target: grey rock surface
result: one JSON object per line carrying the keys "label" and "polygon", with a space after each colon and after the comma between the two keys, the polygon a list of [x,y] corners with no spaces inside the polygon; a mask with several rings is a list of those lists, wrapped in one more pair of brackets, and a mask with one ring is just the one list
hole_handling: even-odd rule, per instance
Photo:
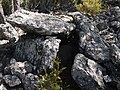
{"label": "grey rock surface", "polygon": [[11,87],[13,87],[21,84],[21,82],[19,78],[17,76],[13,75],[5,75],[3,78],[6,84],[7,84]]}
{"label": "grey rock surface", "polygon": [[[56,59],[57,55],[61,60],[62,64],[60,65],[68,68],[62,73],[66,75],[62,76],[63,81],[67,81],[72,89],[73,90],[120,90],[120,7],[111,7],[111,9],[103,12],[95,16],[92,16],[88,14],[84,14],[79,12],[73,12],[63,15],[53,15],[34,12],[27,11],[22,9],[18,10],[7,18],[8,23],[0,24],[0,83],[1,84],[0,89],[3,88],[10,90],[37,90],[37,83],[41,84],[37,80],[38,75],[45,69],[49,70],[53,67],[52,61]],[[14,81],[17,80],[18,82]]]}
{"label": "grey rock surface", "polygon": [[82,54],[77,54],[75,58],[71,73],[73,78],[79,86],[80,86],[81,90],[105,90],[104,86],[105,87],[103,80],[102,67],[98,64],[92,60],[89,59]]}
{"label": "grey rock surface", "polygon": [[6,90],[8,89],[4,86],[6,85],[1,84],[0,86],[0,90]]}
{"label": "grey rock surface", "polygon": [[27,11],[22,9],[21,9],[19,10],[18,10],[14,13],[8,17],[7,21],[12,24],[12,25],[17,26],[23,29],[24,31],[34,33],[38,33],[42,35],[52,35],[62,33],[70,33],[70,31],[74,30],[75,26],[76,25],[70,24],[68,23],[59,18],[52,15],[40,13]]}
{"label": "grey rock surface", "polygon": [[21,60],[27,60],[35,66],[41,71],[44,69],[46,69],[46,68],[51,66],[52,61],[56,59],[57,54],[59,47],[60,39],[56,39],[53,37],[51,37],[47,39],[41,38],[31,39],[27,39],[23,41],[17,43],[14,55],[15,58]]}
{"label": "grey rock surface", "polygon": [[16,75],[20,77],[22,79],[25,75],[26,74],[30,72],[32,72],[33,68],[33,65],[27,61],[22,62],[18,62],[14,59],[11,59],[10,64],[11,65],[6,66],[4,69],[4,73],[8,74],[11,73],[12,75]]}
{"label": "grey rock surface", "polygon": [[74,18],[76,22],[75,21],[78,30],[79,36],[79,47],[80,51],[84,51],[82,53],[86,54],[89,58],[91,58],[96,61],[100,62],[104,61],[109,60],[109,49],[104,42],[101,37],[99,33],[99,31],[95,24],[87,17],[86,16],[81,14],[82,13],[77,13],[75,14],[75,13],[71,15],[74,17]]}
{"label": "grey rock surface", "polygon": [[111,58],[113,63],[116,64],[120,64],[120,48],[119,48],[114,44],[112,44],[111,47],[111,55],[112,57]]}
{"label": "grey rock surface", "polygon": [[38,82],[37,80],[38,78],[39,77],[31,73],[30,73],[26,75],[23,80],[24,89],[27,90],[38,90],[37,86]]}
{"label": "grey rock surface", "polygon": [[0,24],[0,33],[1,31],[0,36],[0,41],[3,40],[8,40],[10,42],[14,42],[18,41],[19,38],[18,35],[17,31],[8,23],[7,22],[4,24]]}

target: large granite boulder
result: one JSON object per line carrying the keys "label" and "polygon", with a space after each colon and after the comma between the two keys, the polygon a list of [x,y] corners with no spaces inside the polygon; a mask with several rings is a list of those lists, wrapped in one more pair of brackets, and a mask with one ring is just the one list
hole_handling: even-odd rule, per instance
{"label": "large granite boulder", "polygon": [[57,17],[52,15],[40,13],[27,11],[22,9],[18,10],[14,13],[8,17],[7,21],[12,24],[12,25],[17,26],[23,29],[24,31],[34,33],[38,33],[42,35],[52,35],[62,33],[70,33],[70,31],[74,30],[75,26],[75,25],[68,23]]}
{"label": "large granite boulder", "polygon": [[96,61],[101,62],[108,60],[109,60],[109,49],[104,42],[101,37],[99,33],[99,31],[95,24],[94,24],[92,20],[91,20],[87,17],[84,15],[80,13],[72,13],[71,15],[74,17],[77,28],[79,35],[79,46],[80,52],[81,50],[83,54],[84,53],[88,57]]}
{"label": "large granite boulder", "polygon": [[71,73],[73,78],[79,86],[81,89],[82,90],[105,90],[104,86],[105,87],[103,80],[102,67],[100,65],[93,61],[94,60],[89,59],[82,54],[77,54],[75,58]]}

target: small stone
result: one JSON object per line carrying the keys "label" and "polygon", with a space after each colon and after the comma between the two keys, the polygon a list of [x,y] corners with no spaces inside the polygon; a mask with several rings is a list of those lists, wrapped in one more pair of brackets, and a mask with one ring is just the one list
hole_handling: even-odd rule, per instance
{"label": "small stone", "polygon": [[37,78],[39,77],[31,73],[28,74],[27,74],[23,80],[23,83],[25,90],[37,90],[37,83],[38,85],[37,81],[38,82]]}
{"label": "small stone", "polygon": [[112,79],[107,75],[106,76],[105,74],[104,79],[106,83],[112,82]]}
{"label": "small stone", "polygon": [[13,57],[10,61],[10,64],[15,64],[16,61]]}
{"label": "small stone", "polygon": [[17,76],[13,75],[5,75],[3,78],[6,84],[7,84],[11,87],[13,87],[21,84],[21,82],[19,78]]}

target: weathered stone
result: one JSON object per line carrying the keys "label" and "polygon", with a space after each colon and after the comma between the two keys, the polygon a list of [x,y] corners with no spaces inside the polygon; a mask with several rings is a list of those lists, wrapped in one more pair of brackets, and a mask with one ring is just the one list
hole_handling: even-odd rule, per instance
{"label": "weathered stone", "polygon": [[3,45],[9,43],[9,40],[0,40],[0,45]]}
{"label": "weathered stone", "polygon": [[66,22],[73,22],[73,18],[71,16],[63,15],[56,16],[58,15],[55,16],[61,19]]}
{"label": "weathered stone", "polygon": [[70,31],[74,30],[75,26],[72,24],[70,24],[66,22],[61,19],[51,15],[41,13],[37,13],[36,11],[36,13],[28,11],[21,9],[19,10],[18,10],[14,13],[8,17],[7,21],[13,25],[16,26],[20,27],[21,29],[27,32],[36,33],[38,33],[44,35],[50,35],[62,33],[70,33]]}
{"label": "weathered stone", "polygon": [[38,90],[37,86],[38,82],[37,80],[38,78],[39,77],[31,73],[30,73],[28,74],[27,74],[23,80],[24,89],[27,90]]}
{"label": "weathered stone", "polygon": [[80,52],[84,53],[86,55],[90,58],[96,61],[101,62],[108,60],[109,60],[109,49],[106,45],[104,41],[102,39],[99,33],[99,32],[98,28],[97,28],[95,23],[87,17],[84,15],[80,13],[74,13],[70,15],[74,16],[73,17],[75,21],[77,27],[76,27],[78,31],[79,35],[79,46]]}
{"label": "weathered stone", "polygon": [[102,68],[101,66],[92,60],[89,59],[82,54],[77,54],[75,58],[74,63],[72,69],[72,76],[73,78],[80,87],[82,90],[105,90],[104,86],[105,87],[103,80],[102,69]]}
{"label": "weathered stone", "polygon": [[[90,29],[89,26],[90,25],[88,25],[84,23],[81,25],[82,32],[80,29],[79,35],[80,39],[79,38],[80,42],[79,40],[80,49],[81,47],[86,54],[87,55],[96,60],[99,62],[100,61],[101,62],[107,60],[109,60],[109,50],[107,46],[106,46],[98,33],[94,32],[94,30],[92,31],[88,29]],[[94,27],[93,29],[95,29]]]}
{"label": "weathered stone", "polygon": [[10,64],[10,65],[4,68],[4,73],[7,73],[5,74],[10,73],[11,73],[11,74],[19,76],[21,79],[25,76],[26,73],[32,72],[33,68],[32,64],[30,64],[30,63],[26,61],[22,62],[16,62],[16,60],[15,59],[11,59]]}
{"label": "weathered stone", "polygon": [[14,42],[18,41],[19,38],[18,35],[17,31],[8,23],[4,24],[0,24],[0,33],[1,31],[0,36],[0,40],[9,40],[9,42]]}
{"label": "weathered stone", "polygon": [[53,60],[55,60],[59,47],[60,40],[58,39],[56,39],[52,37],[52,38],[45,39],[43,38],[30,39],[22,41],[23,42],[18,42],[18,44],[16,46],[15,54],[15,58],[21,60],[27,60],[33,64],[35,67],[36,65],[38,69],[39,68],[40,71],[47,68],[48,66],[49,68]]}
{"label": "weathered stone", "polygon": [[104,41],[109,44],[113,44],[117,42],[118,42],[117,35],[113,33],[111,33],[108,31],[107,30],[106,34],[102,34],[105,32],[100,33],[101,37],[101,39],[102,37]]}
{"label": "weathered stone", "polygon": [[120,49],[114,44],[112,44],[110,50],[111,48],[111,58],[113,63],[116,64],[120,64]]}
{"label": "weathered stone", "polygon": [[[0,42],[0,72],[1,70],[0,77],[0,83],[5,82],[4,87],[8,85],[7,90],[37,90],[36,83],[37,85],[37,77],[35,74],[41,73],[43,69],[50,68],[52,67],[52,61],[55,60],[57,55],[58,55],[61,60],[63,66],[65,66],[68,68],[65,71],[66,77],[61,77],[67,79],[62,82],[66,81],[70,82],[70,87],[74,86],[72,90],[115,90],[120,89],[120,7],[115,7],[110,10],[103,12],[96,16],[87,15],[77,12],[68,13],[68,15],[52,15],[28,11],[21,9],[17,11],[8,17],[7,20],[9,22],[13,25],[13,27],[8,23],[0,24],[0,28],[1,32],[0,37],[1,41]],[[17,76],[21,83],[17,85],[18,84],[12,84],[14,81],[12,76]],[[7,75],[7,82],[3,78],[1,74]],[[83,54],[78,54],[75,58],[74,65],[73,62],[73,57],[79,52]],[[79,89],[74,88],[76,83],[79,84]],[[14,42],[18,41],[17,43],[9,45],[8,43],[15,41]],[[73,65],[72,70],[72,78],[70,74],[71,69],[71,65]],[[65,35],[66,33],[70,33],[69,35]],[[73,79],[76,81],[75,85],[74,83]],[[3,88],[2,83],[0,88]],[[8,45],[2,45],[6,43]],[[74,25],[69,23],[74,23]],[[19,42],[18,37],[20,37]],[[10,81],[12,83],[9,85]],[[76,24],[76,29],[75,27]],[[8,32],[6,33],[3,32]],[[60,48],[59,46],[60,43]],[[3,90],[5,89],[0,89]]]}
{"label": "weathered stone", "polygon": [[13,75],[5,75],[3,78],[6,84],[7,84],[11,87],[13,87],[21,84],[21,82],[19,78],[17,76]]}
{"label": "weathered stone", "polygon": [[97,27],[99,30],[100,31],[107,29],[108,29],[108,26],[106,22],[100,22],[99,20],[99,24],[98,22]]}
{"label": "weathered stone", "polygon": [[112,82],[111,76],[110,78],[107,74],[105,77],[104,75],[104,79],[106,83]]}

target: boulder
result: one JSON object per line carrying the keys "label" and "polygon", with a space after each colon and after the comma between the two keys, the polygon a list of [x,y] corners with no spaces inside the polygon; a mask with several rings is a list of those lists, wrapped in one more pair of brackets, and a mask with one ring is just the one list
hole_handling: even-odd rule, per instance
{"label": "boulder", "polygon": [[43,35],[53,35],[61,33],[70,33],[70,31],[74,30],[75,26],[75,25],[68,23],[57,17],[52,15],[40,13],[27,11],[23,9],[20,9],[18,10],[7,18],[7,21],[13,25],[16,26],[20,27],[22,29],[27,32],[33,33],[37,33]]}
{"label": "boulder", "polygon": [[86,16],[81,14],[82,13],[75,13],[77,14],[72,14],[76,22],[75,21],[79,35],[79,49],[80,49],[79,51],[83,53],[88,57],[98,62],[101,62],[109,60],[109,49],[106,45],[104,41],[102,39],[99,33],[99,31],[95,24],[87,17]]}
{"label": "boulder", "polygon": [[51,37],[47,39],[43,38],[27,39],[23,41],[17,43],[16,48],[14,53],[14,57],[18,60],[26,60],[28,61],[38,68],[39,68],[40,71],[42,71],[42,70],[47,68],[51,66],[52,62],[52,61],[56,59],[56,57],[59,47],[60,40],[53,37]]}
{"label": "boulder", "polygon": [[73,78],[79,86],[81,89],[82,90],[105,90],[105,86],[103,80],[104,76],[103,78],[102,69],[103,69],[100,65],[93,61],[94,60],[89,59],[82,54],[77,54],[74,61],[74,64],[73,64],[71,73]]}

